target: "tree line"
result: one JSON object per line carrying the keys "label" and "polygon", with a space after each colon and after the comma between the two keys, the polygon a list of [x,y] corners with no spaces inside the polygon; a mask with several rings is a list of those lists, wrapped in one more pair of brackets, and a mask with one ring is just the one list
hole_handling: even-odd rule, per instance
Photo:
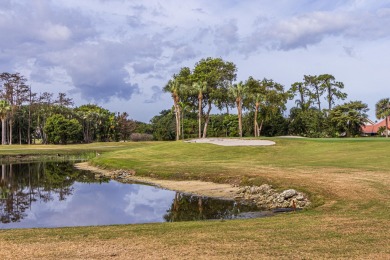
{"label": "tree line", "polygon": [[0,90],[0,113],[2,137],[1,140],[2,144],[24,144],[41,143],[45,144],[52,143],[56,144],[77,143],[88,143],[96,141],[109,141],[130,140],[131,136],[134,132],[151,133],[147,124],[129,119],[127,112],[119,113],[115,113],[94,104],[88,104],[77,107],[73,107],[73,100],[64,93],[60,93],[55,98],[53,93],[46,92],[37,94],[31,91],[31,87],[27,83],[27,79],[19,73],[11,73],[5,72],[0,74],[1,89]]}
{"label": "tree line", "polygon": [[[351,101],[338,104],[347,98],[347,93],[343,92],[345,85],[331,74],[311,75],[304,75],[302,81],[294,83],[287,89],[281,84],[271,79],[256,79],[251,76],[245,81],[235,82],[237,69],[234,63],[225,61],[220,58],[205,58],[196,63],[193,69],[186,67],[180,69],[178,73],[173,75],[164,88],[164,91],[171,94],[173,101],[173,108],[162,112],[151,121],[157,139],[166,140],[194,137],[203,138],[207,136],[252,136],[257,137],[261,135],[296,135],[310,137],[324,137],[357,136],[361,134],[361,128],[367,120],[368,105],[360,101]],[[382,105],[382,112],[378,112],[378,104],[376,109],[378,119],[385,118],[385,115],[390,115],[390,106]],[[285,116],[287,101],[294,99],[296,106],[290,109],[289,115]],[[238,111],[234,117],[229,111],[234,108]],[[212,109],[217,109],[221,114],[211,114]],[[238,130],[233,131],[231,125]],[[383,112],[383,107],[388,109]]]}
{"label": "tree line", "polygon": [[[60,92],[56,98],[52,92],[36,93],[32,92],[26,78],[18,73],[0,73],[0,114],[2,134],[2,144],[61,143],[88,143],[97,141],[144,140],[176,140],[188,138],[225,137],[292,135],[312,137],[360,136],[361,128],[367,121],[368,105],[360,101],[345,101],[348,95],[344,91],[344,84],[331,74],[311,75],[304,75],[301,81],[295,82],[288,88],[270,78],[257,79],[251,76],[244,81],[236,82],[237,68],[235,64],[219,58],[205,58],[196,63],[194,68],[182,67],[168,82],[162,89],[172,95],[173,107],[162,111],[147,123],[138,122],[128,118],[128,114],[112,112],[92,103],[73,108],[73,100]],[[379,120],[390,116],[390,98],[383,98],[376,105],[376,115]],[[287,101],[295,99],[295,105],[287,114]],[[381,130],[387,136],[389,131]]]}

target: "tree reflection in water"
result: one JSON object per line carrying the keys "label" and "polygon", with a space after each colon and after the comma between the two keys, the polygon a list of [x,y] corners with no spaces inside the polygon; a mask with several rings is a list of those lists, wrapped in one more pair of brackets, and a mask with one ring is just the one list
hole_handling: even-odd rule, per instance
{"label": "tree reflection in water", "polygon": [[87,183],[98,182],[108,182],[108,179],[104,180],[96,180],[93,173],[85,171],[74,170],[72,162],[60,161],[62,162],[40,162],[17,164],[2,164],[1,168],[0,191],[0,219],[1,223],[18,222],[27,216],[26,210],[31,208],[32,202],[39,200],[45,202],[52,201],[56,199],[60,201],[66,200],[68,196],[72,195],[73,190],[72,186],[75,181]]}
{"label": "tree reflection in water", "polygon": [[242,205],[230,200],[224,200],[197,196],[185,194],[177,192],[170,208],[164,216],[164,218],[167,222],[186,221],[198,220],[213,219],[230,219],[235,218],[238,214],[242,212],[256,211],[259,209],[253,205]]}

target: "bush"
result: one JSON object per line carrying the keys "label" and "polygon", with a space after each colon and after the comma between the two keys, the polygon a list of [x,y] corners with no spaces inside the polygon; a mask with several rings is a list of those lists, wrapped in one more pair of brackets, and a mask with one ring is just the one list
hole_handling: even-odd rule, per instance
{"label": "bush", "polygon": [[67,119],[62,115],[58,114],[54,114],[47,119],[44,129],[47,135],[47,139],[49,143],[59,144],[66,144],[69,142],[77,142],[81,140],[82,132],[82,127],[79,122],[75,119]]}
{"label": "bush", "polygon": [[149,134],[133,133],[132,133],[130,137],[130,140],[135,142],[142,141],[152,141],[153,139],[153,135]]}

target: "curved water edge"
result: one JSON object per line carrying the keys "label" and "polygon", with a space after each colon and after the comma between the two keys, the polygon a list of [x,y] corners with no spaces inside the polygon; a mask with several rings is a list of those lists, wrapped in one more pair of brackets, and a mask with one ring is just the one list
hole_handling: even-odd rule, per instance
{"label": "curved water edge", "polygon": [[[25,228],[48,227],[80,226],[164,222],[217,219],[232,219],[253,217],[255,213],[246,212],[256,212],[260,209],[254,204],[237,203],[233,200],[223,199],[218,199],[162,189],[154,186],[131,183],[122,183],[103,176],[96,177],[94,172],[74,169],[74,161],[44,161],[32,163],[1,164],[0,187],[0,229],[7,228]],[[256,213],[256,217],[269,216],[273,213],[269,211],[262,213]]]}
{"label": "curved water edge", "polygon": [[168,189],[178,191],[185,193],[222,199],[230,199],[242,204],[255,205],[262,210],[268,210],[289,211],[289,209],[297,210],[309,207],[311,203],[307,195],[294,189],[290,189],[279,192],[270,185],[266,184],[259,186],[249,186],[241,187],[234,185],[192,180],[182,181],[164,180],[147,177],[136,176],[136,172],[132,170],[115,170],[111,171],[94,167],[85,162],[76,165],[77,168],[92,171],[96,173],[98,178],[101,177],[113,179],[124,183],[133,182],[137,182],[146,183]]}
{"label": "curved water edge", "polygon": [[45,154],[40,153],[36,154],[30,154],[0,155],[0,164],[18,163],[29,162],[39,162],[46,161],[44,162],[57,161],[78,161],[78,162],[87,160],[95,157],[98,152],[94,152],[64,153],[57,153],[57,152]]}

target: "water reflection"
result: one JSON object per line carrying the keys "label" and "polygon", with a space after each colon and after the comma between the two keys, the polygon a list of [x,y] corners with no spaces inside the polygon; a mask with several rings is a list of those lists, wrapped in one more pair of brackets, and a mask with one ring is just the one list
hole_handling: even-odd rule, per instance
{"label": "water reflection", "polygon": [[52,227],[121,224],[173,221],[184,221],[210,219],[233,218],[239,213],[254,210],[254,208],[236,205],[233,201],[219,200],[182,194],[177,192],[161,189],[151,186],[136,184],[124,184],[106,179],[95,179],[94,174],[87,171],[81,171],[74,168],[72,162],[45,162],[1,165],[0,192],[0,228]]}
{"label": "water reflection", "polygon": [[[1,167],[0,192],[0,222],[5,223],[18,222],[28,216],[26,209],[31,209],[33,203],[37,202],[42,203],[48,203],[51,201],[65,201],[67,197],[71,196],[74,190],[72,186],[76,180],[82,182],[88,183],[97,182],[92,173],[79,171],[74,171],[71,162],[40,162],[38,163],[12,164],[3,164]],[[99,180],[99,182],[107,181],[109,180]]]}
{"label": "water reflection", "polygon": [[164,219],[169,222],[182,221],[202,220],[209,219],[229,219],[236,218],[240,213],[245,212],[254,211],[259,210],[253,205],[242,205],[238,204],[233,201],[229,200],[223,200],[204,197],[187,195],[180,193],[176,193],[172,204],[170,208],[164,216]]}

